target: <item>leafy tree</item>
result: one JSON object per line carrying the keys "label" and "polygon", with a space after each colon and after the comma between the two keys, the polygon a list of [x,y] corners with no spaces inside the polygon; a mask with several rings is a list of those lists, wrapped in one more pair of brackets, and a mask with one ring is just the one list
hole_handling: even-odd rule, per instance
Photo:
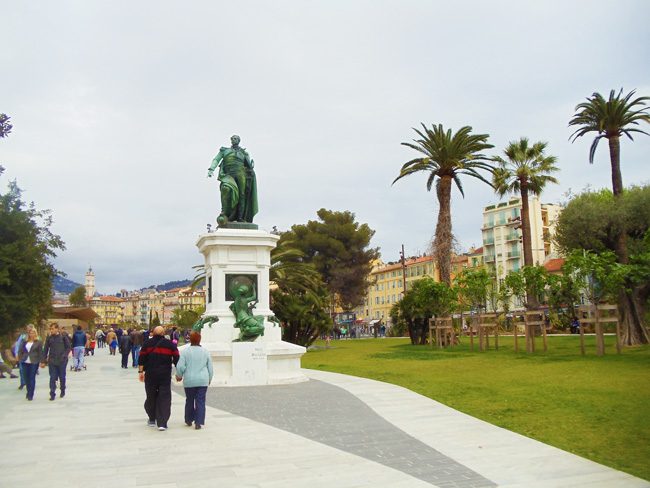
{"label": "leafy tree", "polygon": [[644,323],[644,313],[650,297],[650,283],[642,278],[646,275],[648,261],[644,259],[648,249],[645,238],[650,228],[650,186],[631,187],[616,198],[608,189],[597,192],[584,192],[571,200],[560,215],[556,231],[556,241],[566,255],[575,250],[601,254],[611,251],[616,253],[619,263],[623,264],[618,253],[619,235],[624,234],[630,251],[629,262],[631,268],[626,275],[626,282],[618,298],[619,312],[625,344],[632,345],[650,342]]}
{"label": "leafy tree", "polygon": [[58,273],[50,261],[56,256],[56,251],[65,249],[63,241],[50,231],[52,220],[50,212],[37,210],[33,203],[27,207],[21,198],[21,191],[15,182],[10,182],[6,193],[0,195],[0,333],[10,332],[24,326],[28,323],[46,317],[51,305],[51,280]]}
{"label": "leafy tree", "polygon": [[279,288],[271,291],[272,307],[276,316],[283,326],[283,340],[307,347],[313,343],[322,333],[329,332],[333,326],[332,319],[324,306],[327,302],[328,294],[324,285],[316,289],[312,289],[308,291],[300,290],[292,292],[287,292]]}
{"label": "leafy tree", "polygon": [[625,285],[629,271],[629,267],[617,262],[616,255],[611,251],[606,251],[599,254],[587,251],[574,250],[567,258],[564,268],[565,272],[576,277],[578,282],[582,283],[582,287],[590,302],[598,304],[605,300],[615,300],[619,292]]}
{"label": "leafy tree", "polygon": [[362,303],[369,285],[369,277],[373,261],[379,257],[378,249],[369,247],[374,231],[366,224],[360,224],[355,221],[355,215],[348,211],[340,212],[323,209],[316,212],[320,220],[312,220],[303,225],[293,225],[290,230],[282,234],[278,247],[282,246],[285,241],[293,242],[292,247],[301,251],[305,257],[297,258],[303,262],[311,263],[320,274],[330,295],[336,298],[342,307],[349,310]]}
{"label": "leafy tree", "polygon": [[571,320],[576,315],[575,306],[580,302],[581,296],[581,291],[580,282],[566,269],[562,275],[553,275],[549,274],[547,277],[547,287],[546,291],[550,310],[558,319],[564,328],[570,325]]}
{"label": "leafy tree", "polygon": [[455,282],[459,295],[465,299],[472,309],[477,310],[485,309],[489,294],[492,288],[494,277],[490,274],[488,270],[482,267],[474,269],[464,269],[460,275],[456,278]]}
{"label": "leafy tree", "polygon": [[608,250],[616,250],[617,237],[620,232],[625,230],[625,208],[621,205],[615,205],[611,190],[602,190],[598,192],[587,191],[575,197],[565,206],[558,219],[555,238],[563,254],[568,254],[575,249],[583,249],[598,253]]}
{"label": "leafy tree", "polygon": [[6,114],[2,113],[0,113],[0,138],[5,138],[11,131],[13,127],[11,123],[9,122],[10,118]]}
{"label": "leafy tree", "polygon": [[[507,274],[504,280],[504,284],[508,288],[511,295],[518,297],[527,309],[536,308],[539,303],[544,301],[544,295],[546,286],[548,282],[548,274],[543,266],[527,266],[516,271],[512,271]],[[529,297],[533,297],[534,301],[534,306],[529,301]]]}
{"label": "leafy tree", "polygon": [[434,241],[433,245],[441,281],[450,286],[451,280],[452,224],[451,219],[451,190],[453,181],[464,198],[463,186],[460,179],[461,175],[467,175],[489,184],[491,183],[480,174],[480,170],[489,171],[493,170],[487,159],[481,152],[494,146],[487,143],[488,134],[471,134],[472,127],[464,126],[452,135],[451,129],[445,132],[442,125],[433,125],[430,130],[422,123],[422,131],[413,128],[420,138],[410,143],[406,142],[402,144],[415,150],[423,155],[404,164],[393,184],[400,179],[411,174],[423,171],[429,173],[426,185],[429,192],[435,182],[439,209]]}
{"label": "leafy tree", "polygon": [[[505,159],[499,156],[492,158],[498,165],[493,174],[493,184],[497,193],[501,196],[511,193],[520,193],[522,205],[521,216],[521,224],[525,266],[533,266],[532,241],[530,226],[529,201],[529,195],[540,195],[547,183],[558,183],[557,179],[550,174],[560,170],[555,164],[557,158],[545,154],[547,143],[539,142],[530,145],[527,138],[522,137],[519,141],[510,142],[504,151]],[[534,294],[530,291],[527,296],[527,301],[533,309],[537,305]]]}
{"label": "leafy tree", "polygon": [[194,309],[196,310],[176,308],[172,313],[171,322],[179,328],[182,329],[187,329],[191,327],[198,319],[204,312],[204,308]]}
{"label": "leafy tree", "polygon": [[81,285],[73,290],[69,297],[69,301],[72,306],[81,307],[86,307],[87,305],[86,294],[86,290],[85,286]]}
{"label": "leafy tree", "polygon": [[401,311],[400,306],[401,301],[393,304],[389,312],[389,315],[391,319],[391,326],[388,330],[387,334],[391,337],[400,337],[408,332],[408,324],[407,324],[404,316]]}
{"label": "leafy tree", "polygon": [[407,325],[412,344],[425,344],[428,331],[428,322],[429,318],[446,316],[454,309],[457,303],[457,290],[441,282],[436,282],[432,277],[425,277],[414,282],[404,295],[403,299],[391,309],[391,317],[394,322],[404,321]]}

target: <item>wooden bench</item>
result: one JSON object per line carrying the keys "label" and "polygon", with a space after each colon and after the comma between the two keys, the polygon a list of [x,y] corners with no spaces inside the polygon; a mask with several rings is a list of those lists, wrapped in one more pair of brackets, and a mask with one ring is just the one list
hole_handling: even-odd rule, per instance
{"label": "wooden bench", "polygon": [[438,348],[449,347],[456,344],[456,335],[451,316],[441,318],[429,318],[429,342],[431,347],[433,347],[434,341],[434,334],[435,336],[435,342],[438,346]]}
{"label": "wooden bench", "polygon": [[[585,356],[584,333],[584,329],[583,324],[594,324],[594,329],[596,336],[597,355],[601,356],[605,354],[604,336],[603,323],[616,323],[616,345],[617,353],[621,354],[621,335],[620,322],[618,316],[618,306],[610,304],[601,304],[597,306],[593,305],[584,305],[578,307],[580,326],[579,330],[580,334],[581,354]],[[583,319],[582,315],[587,315]]]}
{"label": "wooden bench", "polygon": [[479,314],[478,333],[479,339],[479,347],[480,351],[489,350],[489,341],[490,333],[494,333],[495,343],[495,350],[498,350],[499,346],[498,341],[498,330],[497,315],[494,313],[486,313],[482,314]]}
{"label": "wooden bench", "polygon": [[524,319],[526,343],[526,348],[528,353],[535,353],[535,327],[541,327],[541,334],[543,338],[543,346],[544,352],[547,352],[547,344],[546,323],[544,311],[538,311],[530,310],[524,312]]}

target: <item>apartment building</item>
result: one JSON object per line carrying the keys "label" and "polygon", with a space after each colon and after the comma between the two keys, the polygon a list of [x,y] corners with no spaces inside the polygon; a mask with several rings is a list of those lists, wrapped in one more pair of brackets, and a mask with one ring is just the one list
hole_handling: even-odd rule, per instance
{"label": "apartment building", "polygon": [[389,315],[391,307],[402,298],[405,284],[407,290],[413,282],[426,276],[430,276],[437,280],[439,276],[432,256],[406,258],[404,267],[401,262],[389,263],[384,263],[380,260],[376,261],[371,272],[370,280],[372,284],[369,288],[363,305],[355,309],[357,319],[361,319],[369,322],[375,320],[381,320],[389,326],[390,320]]}
{"label": "apartment building", "polygon": [[124,319],[123,304],[124,300],[121,298],[113,296],[97,296],[90,299],[89,304],[90,308],[99,316],[95,320],[95,324],[104,326],[106,325],[110,326],[122,323]]}
{"label": "apartment building", "polygon": [[[507,201],[485,207],[483,214],[483,226],[482,230],[483,246],[483,262],[496,271],[497,278],[502,279],[511,271],[515,271],[523,267],[523,245],[521,241],[521,198],[512,198]],[[557,220],[562,208],[558,205],[541,203],[537,197],[531,197],[529,201],[529,216],[531,231],[531,239],[534,264],[543,265],[546,260],[557,257],[557,250],[552,238],[554,234]]]}

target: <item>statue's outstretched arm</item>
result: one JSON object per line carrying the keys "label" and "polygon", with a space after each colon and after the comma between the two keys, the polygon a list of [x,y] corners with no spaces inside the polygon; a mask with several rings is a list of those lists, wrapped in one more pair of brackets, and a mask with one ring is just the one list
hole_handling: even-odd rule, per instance
{"label": "statue's outstretched arm", "polygon": [[220,150],[218,154],[217,154],[213,160],[211,165],[208,171],[208,177],[212,177],[215,168],[220,165],[221,162],[223,158],[223,154]]}

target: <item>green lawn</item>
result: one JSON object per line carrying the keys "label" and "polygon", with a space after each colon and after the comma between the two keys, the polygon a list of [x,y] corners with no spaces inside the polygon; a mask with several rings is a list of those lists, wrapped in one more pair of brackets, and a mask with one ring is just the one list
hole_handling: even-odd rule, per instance
{"label": "green lawn", "polygon": [[[607,355],[596,357],[594,337],[586,337],[587,355],[581,357],[578,336],[549,337],[549,351],[532,354],[514,353],[513,337],[500,337],[500,349],[480,353],[470,351],[468,338],[463,338],[463,345],[450,350],[431,349],[427,346],[411,346],[407,339],[369,339],[332,341],[330,349],[310,350],[302,359],[302,367],[336,372],[369,378],[400,385],[473,416],[631,474],[650,480],[650,347],[629,348],[617,356],[611,335],[606,338]],[[541,337],[537,342],[538,350],[542,348]],[[520,349],[525,346],[520,337]],[[325,347],[321,341],[316,346]]]}

